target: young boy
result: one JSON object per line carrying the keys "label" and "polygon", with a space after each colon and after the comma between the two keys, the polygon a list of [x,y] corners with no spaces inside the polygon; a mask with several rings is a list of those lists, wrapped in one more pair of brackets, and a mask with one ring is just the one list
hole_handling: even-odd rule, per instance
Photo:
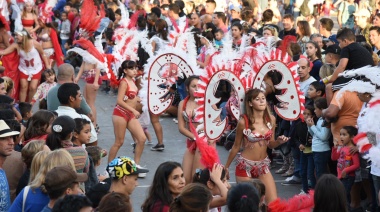
{"label": "young boy", "polygon": [[62,50],[64,55],[66,55],[67,48],[66,50],[65,46],[66,43],[70,37],[71,31],[71,24],[69,20],[68,19],[68,13],[66,12],[62,12],[61,15],[60,36],[61,40],[61,42]]}
{"label": "young boy", "polygon": [[25,126],[25,128],[28,121],[33,114],[32,111],[32,104],[25,102],[20,102],[19,105],[19,109],[22,117],[21,124]]}
{"label": "young boy", "polygon": [[215,33],[215,45],[217,49],[219,49],[223,48],[223,42],[222,40],[224,36],[224,33],[222,29],[217,29],[217,31]]}
{"label": "young boy", "polygon": [[325,85],[319,82],[320,81],[315,81],[310,84],[307,92],[309,99],[306,103],[306,105],[310,105],[313,106],[314,104],[314,100],[318,98],[323,97],[325,93]]}

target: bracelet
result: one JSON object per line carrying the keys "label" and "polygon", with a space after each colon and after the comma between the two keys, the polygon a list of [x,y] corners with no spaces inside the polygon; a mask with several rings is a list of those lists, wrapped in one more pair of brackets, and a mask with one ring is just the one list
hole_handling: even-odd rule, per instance
{"label": "bracelet", "polygon": [[331,78],[332,76],[331,74],[330,76],[323,78],[322,81],[324,84],[327,84]]}

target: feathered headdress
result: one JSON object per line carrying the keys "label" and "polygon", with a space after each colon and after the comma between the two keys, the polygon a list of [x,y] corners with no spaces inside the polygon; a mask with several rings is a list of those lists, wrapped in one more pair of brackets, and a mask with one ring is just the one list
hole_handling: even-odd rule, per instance
{"label": "feathered headdress", "polygon": [[283,200],[279,198],[272,202],[268,205],[268,211],[275,212],[310,212],[314,206],[314,191],[310,190],[312,191],[309,191],[309,194],[295,195],[295,196],[288,200]]}
{"label": "feathered headdress", "polygon": [[74,52],[82,56],[83,60],[84,61],[91,64],[96,64],[99,69],[101,69],[105,70],[107,65],[105,62],[104,56],[101,54],[91,41],[87,40],[83,38],[79,38],[81,39],[74,41],[73,45],[77,45],[77,47],[75,47],[67,51],[68,52]]}
{"label": "feathered headdress", "polygon": [[84,0],[82,6],[80,22],[80,26],[79,24],[80,29],[79,31],[80,37],[87,39],[90,37],[92,37],[94,33],[99,27],[101,19],[105,16],[105,10],[103,4],[101,5],[100,9],[96,6],[93,0]]}
{"label": "feathered headdress", "polygon": [[39,19],[44,23],[49,23],[53,20],[52,19],[53,14],[54,16],[53,9],[56,5],[57,4],[57,0],[45,0],[39,7]]}

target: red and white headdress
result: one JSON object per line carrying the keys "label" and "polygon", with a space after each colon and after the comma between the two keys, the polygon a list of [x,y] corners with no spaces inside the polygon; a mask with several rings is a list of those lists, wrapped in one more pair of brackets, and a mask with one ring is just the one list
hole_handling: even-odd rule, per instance
{"label": "red and white headdress", "polygon": [[40,5],[39,6],[39,19],[44,23],[50,23],[52,20],[53,15],[54,17],[53,9],[57,3],[57,0],[46,0]]}
{"label": "red and white headdress", "polygon": [[80,23],[79,27],[80,27],[79,33],[80,37],[87,39],[90,37],[92,37],[94,33],[99,27],[101,19],[105,16],[105,10],[103,5],[102,3],[99,9],[95,4],[93,0],[84,0],[82,5]]}

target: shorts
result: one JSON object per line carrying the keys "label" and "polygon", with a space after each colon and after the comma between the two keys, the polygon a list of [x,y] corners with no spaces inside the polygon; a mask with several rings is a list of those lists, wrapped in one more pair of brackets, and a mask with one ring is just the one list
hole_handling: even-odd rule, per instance
{"label": "shorts", "polygon": [[[41,71],[37,73],[33,75],[32,75],[31,79],[35,79],[40,80],[41,78],[42,71]],[[30,75],[27,75],[20,71],[20,79],[29,79],[29,76]],[[31,80],[27,80],[29,81]]]}
{"label": "shorts", "polygon": [[[91,69],[92,70],[88,70],[84,71],[82,76],[83,78],[86,82],[86,83],[91,84],[93,84],[95,80],[95,70]],[[101,76],[99,76],[98,83],[100,86],[102,83],[102,81]]]}
{"label": "shorts", "polygon": [[269,167],[271,160],[267,157],[260,161],[253,161],[246,159],[240,155],[238,159],[236,161],[236,168],[235,175],[238,177],[244,177],[257,178],[262,175],[266,174],[270,172]]}
{"label": "shorts", "polygon": [[194,141],[188,138],[186,141],[187,149],[193,154],[195,154],[195,152],[197,148],[196,141]]}
{"label": "shorts", "polygon": [[124,118],[127,123],[131,120],[135,118],[135,115],[130,111],[125,109],[118,105],[116,105],[113,112],[113,115],[118,116]]}
{"label": "shorts", "polygon": [[47,58],[54,59],[55,52],[54,48],[46,48],[48,49],[43,49],[43,51]]}

